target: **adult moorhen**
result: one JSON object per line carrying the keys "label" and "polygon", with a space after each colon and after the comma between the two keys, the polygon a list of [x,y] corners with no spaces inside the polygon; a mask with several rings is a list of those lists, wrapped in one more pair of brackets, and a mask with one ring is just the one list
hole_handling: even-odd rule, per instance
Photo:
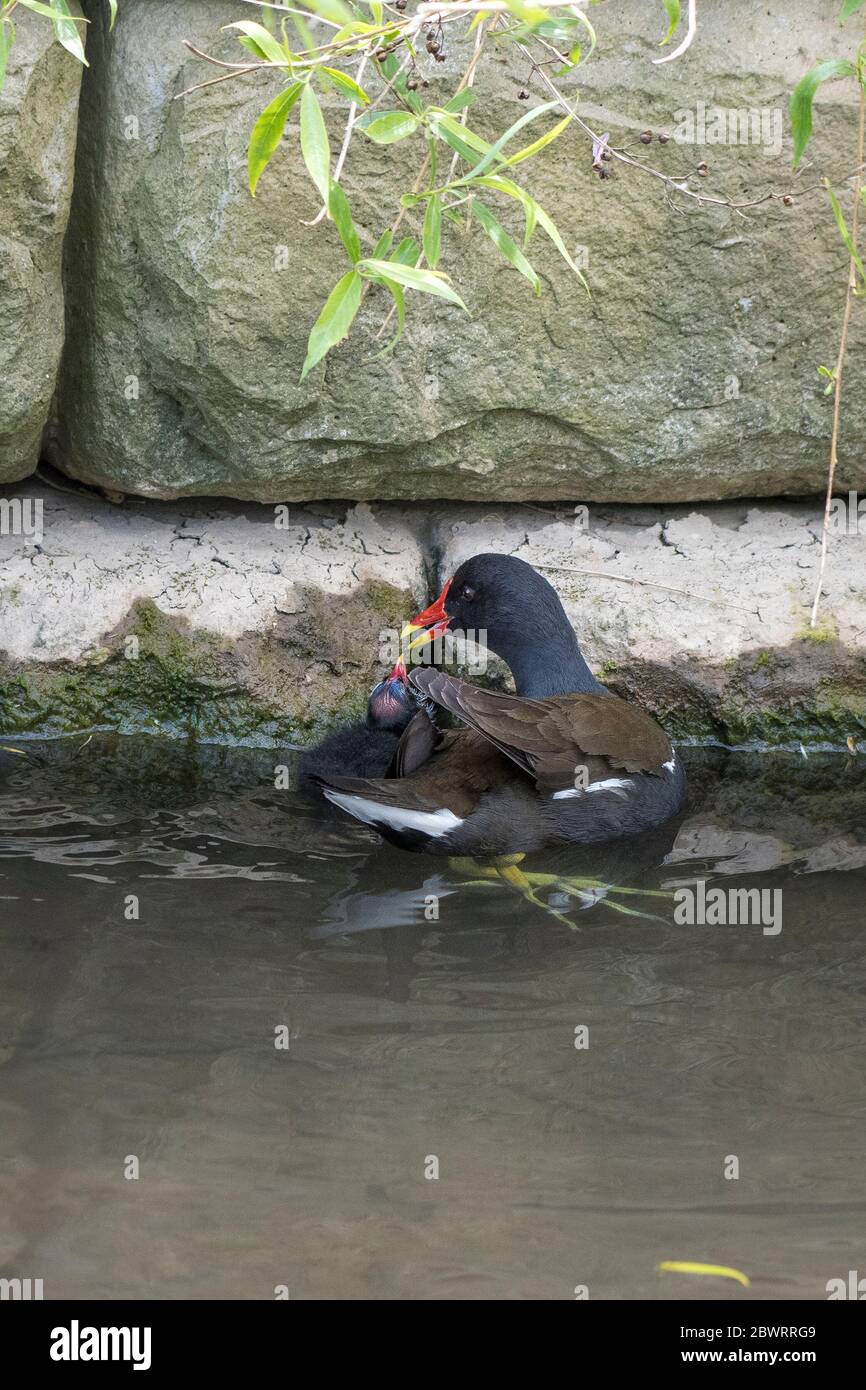
{"label": "adult moorhen", "polygon": [[506,855],[559,843],[588,843],[637,834],[664,822],[681,808],[685,792],[684,770],[666,734],[647,713],[610,693],[589,671],[562,605],[552,586],[526,563],[512,555],[480,554],[462,564],[435,602],[406,626],[403,636],[413,635],[410,650],[450,630],[478,634],[478,640],[507,661],[515,681],[516,695],[486,691],[428,666],[412,671],[406,679],[417,696],[451,712],[469,728],[431,736],[425,729],[426,714],[419,714],[405,727],[389,778],[365,778],[330,775],[317,779],[328,799],[403,848],[455,855]]}

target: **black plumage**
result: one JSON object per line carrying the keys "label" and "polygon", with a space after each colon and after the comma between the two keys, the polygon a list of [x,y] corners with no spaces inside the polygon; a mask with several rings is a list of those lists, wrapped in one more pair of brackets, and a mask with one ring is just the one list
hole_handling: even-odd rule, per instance
{"label": "black plumage", "polygon": [[437,601],[413,625],[484,633],[486,645],[509,661],[518,691],[513,695],[487,691],[430,668],[412,670],[407,682],[417,698],[449,711],[468,727],[437,738],[407,726],[385,778],[343,773],[319,778],[326,797],[402,847],[452,854],[507,854],[563,842],[588,843],[636,834],[661,823],[680,810],[685,794],[685,775],[666,734],[647,713],[610,693],[589,671],[557,594],[545,579],[515,557],[482,554],[463,564]]}

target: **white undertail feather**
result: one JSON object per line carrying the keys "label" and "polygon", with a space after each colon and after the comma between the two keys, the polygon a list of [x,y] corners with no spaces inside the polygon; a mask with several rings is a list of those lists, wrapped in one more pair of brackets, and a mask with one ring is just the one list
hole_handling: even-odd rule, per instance
{"label": "white undertail feather", "polygon": [[431,812],[424,812],[402,807],[386,805],[355,794],[340,792],[324,787],[324,794],[331,802],[363,822],[373,826],[382,825],[397,831],[412,830],[422,832],[433,838],[438,838],[463,824],[463,820],[445,807]]}

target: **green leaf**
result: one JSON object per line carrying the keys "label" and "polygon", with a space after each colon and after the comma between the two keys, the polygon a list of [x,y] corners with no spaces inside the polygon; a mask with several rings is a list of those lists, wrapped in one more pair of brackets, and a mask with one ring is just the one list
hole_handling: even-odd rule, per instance
{"label": "green leaf", "polygon": [[556,125],[530,145],[524,147],[507,158],[497,167],[501,168],[513,166],[536,154],[559,136],[571,122],[573,116],[569,113]]}
{"label": "green leaf", "polygon": [[467,87],[462,91],[455,94],[445,105],[443,109],[449,113],[456,114],[467,107],[474,101],[476,94],[473,88]]}
{"label": "green leaf", "polygon": [[415,240],[410,235],[400,242],[390,258],[390,262],[396,262],[408,265],[414,265],[419,257],[419,249]]}
{"label": "green leaf", "polygon": [[861,6],[865,0],[843,0],[839,18],[840,22],[844,22],[854,14]]}
{"label": "green leaf", "polygon": [[50,10],[52,14],[55,33],[56,37],[63,47],[81,62],[85,66],[89,66],[86,60],[82,36],[70,12],[67,0],[50,0]]}
{"label": "green leaf", "polygon": [[[57,12],[52,7],[51,0],[46,3],[42,3],[42,0],[18,0],[19,3],[26,8],[43,15],[47,17],[54,23],[57,18]],[[77,22],[83,23],[87,21],[82,19]]]}
{"label": "green leaf", "polygon": [[500,152],[514,135],[524,126],[554,108],[559,106],[559,102],[555,100],[543,104],[526,112],[505,131],[497,140],[494,145],[489,146],[484,156],[464,178],[469,179],[476,177],[486,170],[494,160],[498,158]]}
{"label": "green leaf", "polygon": [[357,124],[359,129],[377,144],[386,145],[395,143],[415,133],[418,127],[419,121],[415,116],[407,112],[396,111],[377,115],[368,120],[363,117]]}
{"label": "green leaf", "polygon": [[118,0],[108,0],[110,11],[109,33],[113,30],[116,22],[118,11]]}
{"label": "green leaf", "polygon": [[381,236],[378,241],[373,253],[373,258],[378,259],[384,259],[390,251],[393,240],[393,232],[389,227]]}
{"label": "green leaf", "polygon": [[330,149],[327,131],[319,102],[314,90],[308,82],[301,95],[300,130],[300,139],[302,155],[308,171],[324,202],[327,206],[330,190]]}
{"label": "green leaf", "polygon": [[333,23],[342,25],[351,23],[354,18],[352,11],[342,0],[302,0],[304,7],[316,15]]}
{"label": "green leaf", "polygon": [[272,34],[260,24],[252,21],[238,21],[222,27],[226,29],[239,29],[250,42],[246,45],[264,61],[283,65],[287,65],[288,55],[282,46]]}
{"label": "green leaf", "polygon": [[508,11],[533,29],[549,19],[549,11],[524,4],[522,0],[505,0]]}
{"label": "green leaf", "polygon": [[2,91],[5,80],[8,56],[14,41],[14,27],[11,21],[3,20],[0,24],[0,91]]}
{"label": "green leaf", "polygon": [[582,50],[579,43],[571,47],[563,67],[555,70],[553,75],[557,77],[564,76],[580,63]]}
{"label": "green leaf", "polygon": [[826,177],[823,181],[828,194],[840,234],[859,273],[864,285],[866,285],[866,270],[848,228],[839,203],[834,191],[830,185],[829,181]]}
{"label": "green leaf", "polygon": [[561,236],[553,220],[539,204],[524,190],[511,180],[504,177],[492,175],[473,180],[473,184],[479,184],[505,194],[519,201],[526,211],[527,227],[532,216],[532,230],[537,223],[545,232],[556,247],[560,254],[588,291],[589,287],[581,271],[567,251]]}
{"label": "green leaf", "polygon": [[442,207],[440,195],[434,194],[428,201],[424,222],[422,243],[425,257],[431,269],[435,270],[439,260],[441,247]]}
{"label": "green leaf", "polygon": [[309,335],[307,353],[300,378],[301,383],[311,370],[330,350],[347,336],[361,303],[362,281],[356,270],[352,270],[342,277],[331,292]]}
{"label": "green leaf", "polygon": [[541,282],[535,270],[510,236],[493,215],[478,199],[473,199],[471,211],[474,216],[506,259],[532,284],[536,295],[541,295]]}
{"label": "green leaf", "polygon": [[369,97],[359,84],[346,74],[336,68],[325,67],[321,70],[327,74],[335,86],[354,101],[365,105],[369,103]]}
{"label": "green leaf", "polygon": [[478,153],[486,154],[491,148],[488,142],[484,140],[443,109],[433,111],[433,132],[441,137],[466,160],[471,163]]}
{"label": "green leaf", "polygon": [[358,269],[362,274],[371,272],[375,276],[383,276],[393,279],[403,285],[446,300],[459,306],[468,312],[462,300],[442,273],[400,264],[393,261],[382,261],[370,258],[359,262]]}
{"label": "green leaf", "polygon": [[328,205],[329,214],[337,228],[349,256],[353,262],[357,262],[361,255],[360,240],[345,193],[340,184],[332,181],[330,189]]}
{"label": "green leaf", "polygon": [[793,90],[790,100],[790,117],[794,141],[794,168],[798,165],[812,133],[812,104],[817,89],[823,82],[855,74],[856,70],[854,64],[847,60],[826,60],[813,67],[800,81]]}
{"label": "green leaf", "polygon": [[248,176],[250,192],[254,197],[257,184],[280,141],[288,114],[298,99],[303,84],[295,83],[278,94],[261,113],[252,131],[248,149]]}
{"label": "green leaf", "polygon": [[661,42],[659,46],[665,46],[671,39],[681,19],[681,11],[680,0],[663,0],[669,21],[669,28],[664,38]]}

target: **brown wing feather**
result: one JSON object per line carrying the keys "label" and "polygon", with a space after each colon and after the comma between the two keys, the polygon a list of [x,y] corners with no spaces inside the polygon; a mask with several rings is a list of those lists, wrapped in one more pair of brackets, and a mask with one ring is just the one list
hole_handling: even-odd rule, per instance
{"label": "brown wing feather", "polygon": [[401,778],[378,779],[332,776],[312,777],[313,781],[324,787],[361,796],[384,805],[428,812],[445,808],[462,817],[471,814],[484,794],[505,785],[511,780],[521,780],[510,764],[483,735],[471,730],[445,731],[439,749],[416,772]]}
{"label": "brown wing feather", "polygon": [[411,672],[410,679],[414,687],[488,738],[496,747],[535,779],[540,790],[548,791],[573,785],[576,766],[590,758],[604,758],[613,768],[661,775],[663,763],[671,757],[672,747],[665,733],[646,712],[612,695],[578,694],[535,700],[484,690],[427,667]]}

